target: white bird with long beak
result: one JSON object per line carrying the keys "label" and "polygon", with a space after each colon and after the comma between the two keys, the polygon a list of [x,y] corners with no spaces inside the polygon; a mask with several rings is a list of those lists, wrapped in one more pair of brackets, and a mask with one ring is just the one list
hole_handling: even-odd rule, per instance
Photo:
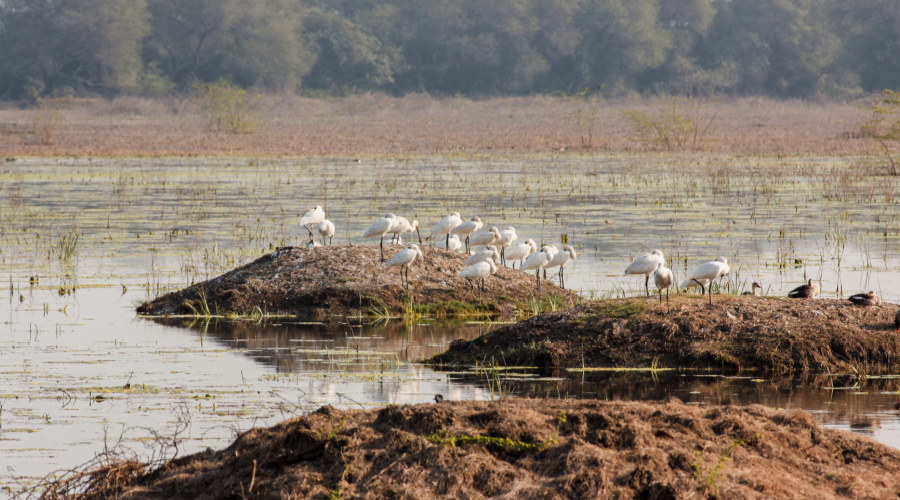
{"label": "white bird with long beak", "polygon": [[385,261],[383,249],[383,241],[384,235],[391,231],[399,222],[396,216],[392,213],[388,213],[383,217],[377,220],[364,231],[362,235],[363,238],[380,237],[381,258],[381,262]]}
{"label": "white bird with long beak", "polygon": [[398,224],[389,231],[389,232],[393,234],[392,243],[396,242],[398,243],[402,243],[402,234],[409,232],[416,232],[419,240],[419,244],[423,243],[419,231],[419,223],[416,219],[411,222],[406,218],[401,216],[397,216]]}
{"label": "white bird with long beak", "polygon": [[481,285],[479,289],[479,300],[483,291],[485,291],[485,279],[487,276],[497,273],[498,268],[492,259],[480,261],[460,271],[459,276],[469,280],[470,288],[472,287],[471,279],[481,279]]}
{"label": "white bird with long beak", "polygon": [[541,281],[540,270],[552,259],[546,251],[544,246],[541,250],[529,255],[521,266],[519,270],[525,272],[533,269],[536,270],[537,287],[539,293],[541,290]]}
{"label": "white bird with long beak", "polygon": [[633,261],[626,269],[624,274],[645,274],[645,289],[648,297],[650,296],[649,287],[649,276],[658,268],[659,264],[665,265],[665,259],[662,250],[655,249],[649,254],[642,255]]}
{"label": "white bird with long beak", "polygon": [[730,272],[730,268],[725,257],[718,257],[716,260],[707,262],[694,269],[687,278],[686,282],[695,282],[701,286],[701,293],[705,293],[704,286],[708,282],[709,296],[709,304],[712,305],[711,297],[712,289],[712,282],[718,278],[726,275]]}
{"label": "white bird with long beak", "polygon": [[465,235],[466,254],[469,252],[469,246],[470,236],[478,231],[482,228],[483,224],[478,216],[474,216],[468,221],[463,222],[451,230],[450,234],[460,236]]}
{"label": "white bird with long beak", "polygon": [[554,267],[559,266],[559,279],[561,288],[565,289],[564,282],[564,267],[566,263],[576,258],[576,253],[571,245],[566,245],[561,253],[559,252],[552,256],[548,263],[544,266],[544,270]]}
{"label": "white bird with long beak", "polygon": [[495,244],[500,238],[500,232],[497,228],[492,226],[487,230],[476,234],[471,237],[470,243],[471,249],[480,246],[487,247]]}
{"label": "white bird with long beak", "polygon": [[316,205],[315,207],[307,212],[301,217],[299,225],[307,229],[311,240],[313,237],[311,226],[316,225],[325,220],[326,214],[324,210],[320,205]]}
{"label": "white bird with long beak", "polygon": [[470,266],[478,262],[486,260],[492,260],[496,261],[499,260],[500,256],[495,246],[491,245],[473,254],[464,261],[464,266]]}
{"label": "white bird with long beak", "polygon": [[446,235],[446,239],[448,243],[451,231],[462,223],[459,212],[454,211],[436,224],[428,238],[438,235]]}
{"label": "white bird with long beak", "polygon": [[324,246],[327,238],[329,246],[335,234],[335,225],[329,220],[326,219],[317,224],[317,230],[322,237],[323,244]]}
{"label": "white bird with long beak", "polygon": [[506,252],[506,257],[510,262],[520,261],[520,267],[526,258],[537,250],[536,244],[533,239],[529,239],[524,242],[511,246]]}
{"label": "white bird with long beak", "polygon": [[460,242],[459,236],[455,234],[451,234],[449,238],[446,242],[439,242],[435,243],[434,247],[448,250],[452,252],[458,251],[462,246],[462,242]]}
{"label": "white bird with long beak", "polygon": [[403,284],[403,270],[406,269],[406,284],[405,288],[409,289],[409,279],[408,274],[410,265],[415,261],[417,257],[424,259],[424,254],[417,244],[410,244],[408,248],[400,251],[385,263],[385,267],[388,268],[400,266],[401,287]]}
{"label": "white bird with long beak", "polygon": [[667,312],[669,309],[669,289],[674,283],[675,279],[671,269],[664,267],[662,263],[659,263],[655,272],[653,273],[655,286],[657,287],[659,294],[660,305],[662,301],[662,296],[661,292],[664,288],[666,292]]}

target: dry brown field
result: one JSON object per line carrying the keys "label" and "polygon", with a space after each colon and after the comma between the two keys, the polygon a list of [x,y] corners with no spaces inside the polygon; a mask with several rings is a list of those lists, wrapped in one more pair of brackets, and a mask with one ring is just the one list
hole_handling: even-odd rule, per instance
{"label": "dry brown field", "polygon": [[[211,131],[201,114],[197,100],[189,97],[156,99],[125,97],[113,99],[92,98],[47,100],[43,109],[28,108],[17,103],[0,103],[0,153],[4,156],[179,156],[208,155],[261,156],[302,155],[402,155],[561,152],[641,152],[661,149],[637,130],[623,113],[631,111],[657,112],[666,102],[636,99],[600,102],[588,148],[583,143],[580,129],[563,99],[551,96],[518,97],[477,100],[410,95],[400,98],[371,94],[348,97],[312,99],[293,96],[264,96],[259,102],[257,131],[246,135]],[[786,101],[746,98],[703,103],[692,108],[684,102],[682,110],[700,112],[697,122],[705,128],[699,143],[688,148],[715,153],[758,155],[838,155],[879,154],[878,142],[858,132],[869,116],[860,103]]]}

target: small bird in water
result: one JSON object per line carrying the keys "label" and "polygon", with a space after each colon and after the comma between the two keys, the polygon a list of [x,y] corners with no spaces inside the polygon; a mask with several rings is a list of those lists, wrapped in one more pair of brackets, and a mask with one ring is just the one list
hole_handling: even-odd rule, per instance
{"label": "small bird in water", "polygon": [[816,297],[819,293],[820,289],[819,289],[818,285],[814,284],[813,280],[809,278],[808,284],[800,286],[794,289],[788,293],[788,298],[807,298],[811,299]]}
{"label": "small bird in water", "polygon": [[854,304],[858,305],[867,306],[876,306],[881,304],[881,299],[876,295],[874,291],[869,291],[871,292],[856,294],[849,297],[848,296],[848,300]]}
{"label": "small bird in water", "polygon": [[753,282],[751,287],[752,291],[745,292],[741,295],[757,296],[761,296],[762,290],[762,286],[757,282]]}

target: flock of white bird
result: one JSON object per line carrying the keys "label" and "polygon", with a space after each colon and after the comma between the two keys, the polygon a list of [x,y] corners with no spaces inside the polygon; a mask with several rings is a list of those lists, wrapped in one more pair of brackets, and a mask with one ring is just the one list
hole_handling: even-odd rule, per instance
{"label": "flock of white bird", "polygon": [[[566,245],[561,252],[555,246],[547,245],[539,249],[532,238],[517,244],[518,236],[514,227],[510,226],[501,231],[495,226],[486,227],[477,215],[464,222],[456,210],[438,222],[427,237],[435,239],[434,247],[457,252],[464,246],[468,256],[458,276],[468,279],[471,287],[473,280],[481,280],[480,293],[485,290],[485,278],[498,272],[498,263],[503,266],[519,261],[519,271],[536,270],[537,290],[541,291],[541,269],[546,280],[546,269],[559,267],[559,285],[565,289],[564,266],[577,257],[572,245]],[[381,260],[387,268],[399,267],[402,286],[409,288],[408,267],[418,259],[423,261],[424,255],[420,247],[422,240],[418,221],[388,213],[369,226],[362,234],[363,238],[380,237]],[[645,291],[649,297],[649,280],[652,275],[662,303],[662,291],[666,290],[666,302],[669,306],[669,289],[675,285],[674,272],[665,266],[665,257],[662,251],[657,249],[634,260],[625,270],[624,274],[645,274]],[[726,257],[719,257],[697,267],[678,285],[678,289],[700,287],[702,296],[709,290],[709,303],[712,304],[712,283],[731,272]],[[309,233],[309,246],[320,246],[314,240],[312,230],[313,225],[322,237],[322,242],[331,241],[335,233],[335,225],[326,219],[325,209],[318,205],[302,217],[300,223]],[[413,243],[386,260],[384,254],[384,237],[391,234],[391,242],[402,243],[403,234],[416,232],[419,244]],[[818,291],[811,279],[809,284],[792,291],[790,296],[814,297]],[[753,295],[762,288],[754,282]]]}
{"label": "flock of white bird", "polygon": [[[522,243],[515,244],[519,236],[512,225],[501,231],[495,226],[486,227],[477,215],[466,221],[461,220],[459,212],[453,212],[437,223],[427,237],[435,239],[434,247],[456,252],[465,246],[465,251],[469,256],[458,276],[468,279],[472,287],[472,280],[481,280],[479,294],[485,290],[485,278],[498,272],[498,263],[503,266],[519,261],[519,271],[535,270],[538,290],[541,290],[541,269],[546,274],[547,269],[559,267],[560,287],[565,287],[564,268],[567,263],[577,257],[572,245],[566,245],[561,252],[555,246],[549,245],[538,248],[534,240],[529,239]],[[420,247],[422,240],[418,221],[388,213],[370,225],[362,234],[363,238],[380,238],[381,261],[388,268],[399,267],[402,285],[409,289],[408,267],[418,259],[425,259]],[[313,238],[313,226],[322,237],[322,245],[334,237],[334,224],[327,220],[325,210],[319,205],[308,211],[301,219],[299,224],[309,232],[309,247],[320,246]],[[386,260],[384,253],[384,238],[391,234],[391,242],[402,243],[403,234],[416,232],[419,243],[413,243]]]}

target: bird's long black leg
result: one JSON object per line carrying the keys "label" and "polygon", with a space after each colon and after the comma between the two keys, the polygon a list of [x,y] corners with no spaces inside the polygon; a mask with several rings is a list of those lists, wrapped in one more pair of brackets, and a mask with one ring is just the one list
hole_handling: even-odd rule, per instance
{"label": "bird's long black leg", "polygon": [[650,296],[649,289],[649,274],[646,274],[645,277],[645,287],[646,293],[648,297]]}
{"label": "bird's long black leg", "polygon": [[701,282],[696,279],[692,279],[692,281],[696,282],[700,287],[701,285],[701,292],[702,296],[706,292],[705,287]]}
{"label": "bird's long black leg", "polygon": [[466,248],[466,252],[468,255],[469,251],[469,241],[470,237],[468,234],[466,237],[465,244]]}
{"label": "bird's long black leg", "polygon": [[381,262],[385,262],[386,259],[384,258],[383,247],[383,235],[380,242],[381,256]]}

